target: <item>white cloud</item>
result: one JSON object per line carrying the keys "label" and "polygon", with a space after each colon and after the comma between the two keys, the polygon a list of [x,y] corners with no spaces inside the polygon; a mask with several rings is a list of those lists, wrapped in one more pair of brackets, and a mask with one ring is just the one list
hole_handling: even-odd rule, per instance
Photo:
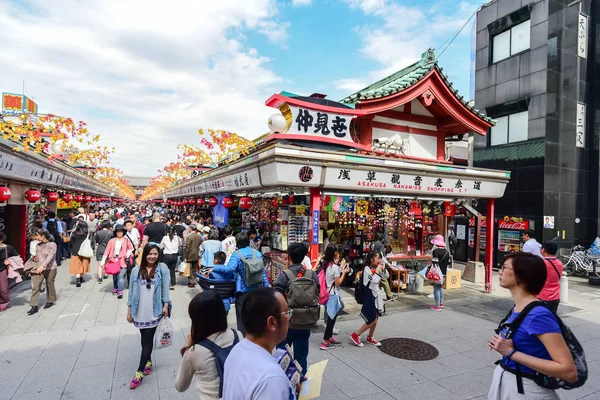
{"label": "white cloud", "polygon": [[335,87],[338,89],[350,92],[355,92],[365,88],[369,85],[368,81],[352,78],[347,79],[343,79],[335,81],[334,82]]}
{"label": "white cloud", "polygon": [[307,6],[311,4],[312,2],[312,0],[292,0],[292,5],[295,7],[303,6]]}
{"label": "white cloud", "polygon": [[20,91],[22,79],[26,79],[26,94],[39,102],[40,112],[68,116],[86,121],[91,131],[102,135],[101,143],[118,148],[111,163],[131,175],[155,175],[157,170],[177,158],[176,146],[180,143],[199,144],[198,127],[228,129],[252,138],[267,132],[266,121],[272,110],[264,105],[264,100],[280,87],[282,79],[269,69],[269,60],[253,48],[245,48],[244,31],[255,30],[271,41],[284,44],[289,23],[279,21],[276,0],[220,0],[216,2],[185,0],[173,0],[167,3],[156,0],[105,0],[96,3],[86,2],[29,0],[18,3],[0,3],[0,29],[3,33],[0,48],[4,60],[0,63],[1,91]]}
{"label": "white cloud", "polygon": [[[378,23],[371,25],[366,24],[356,27],[357,34],[362,40],[360,51],[365,58],[376,61],[380,66],[369,74],[370,82],[383,78],[419,60],[422,53],[436,45],[440,45],[460,28],[477,8],[478,3],[464,1],[458,4],[453,0],[448,0],[437,2],[435,7],[429,7],[416,5],[408,6],[389,0],[344,0],[351,8],[359,10],[367,16],[377,19]],[[470,30],[466,28],[461,34],[469,34]],[[339,82],[353,81],[352,77]],[[438,47],[436,54],[440,52]]]}

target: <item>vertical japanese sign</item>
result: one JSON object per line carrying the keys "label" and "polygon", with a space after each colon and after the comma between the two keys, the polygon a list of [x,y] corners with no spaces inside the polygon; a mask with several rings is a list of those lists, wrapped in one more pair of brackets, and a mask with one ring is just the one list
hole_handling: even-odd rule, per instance
{"label": "vertical japanese sign", "polygon": [[312,244],[316,245],[319,244],[319,231],[320,211],[318,210],[313,210],[312,229]]}
{"label": "vertical japanese sign", "polygon": [[580,12],[578,23],[578,45],[577,52],[578,56],[585,59],[587,58],[588,44],[588,17]]}
{"label": "vertical japanese sign", "polygon": [[581,148],[585,148],[585,133],[586,111],[586,105],[578,102],[577,105],[576,129],[576,146]]}

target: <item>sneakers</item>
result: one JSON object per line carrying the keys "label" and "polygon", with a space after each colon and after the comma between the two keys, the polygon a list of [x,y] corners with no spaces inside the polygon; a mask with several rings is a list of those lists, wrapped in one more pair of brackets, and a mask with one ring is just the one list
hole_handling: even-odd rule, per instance
{"label": "sneakers", "polygon": [[117,297],[118,299],[122,299],[123,297],[123,291],[118,291],[117,293]]}
{"label": "sneakers", "polygon": [[332,330],[333,335],[339,335],[340,332],[338,328],[333,328],[333,332]]}
{"label": "sneakers", "polygon": [[142,372],[138,371],[137,370],[134,377],[131,381],[130,384],[130,388],[132,389],[136,389],[142,382],[144,376]]}
{"label": "sneakers", "polygon": [[359,347],[363,347],[364,345],[361,341],[359,336],[358,336],[355,332],[350,335],[351,339],[354,344]]}
{"label": "sneakers", "polygon": [[333,345],[338,345],[338,346],[342,344],[341,342],[336,339],[332,337],[332,338],[329,339],[329,343]]}
{"label": "sneakers", "polygon": [[442,302],[440,305],[440,308],[444,308],[444,304]]}
{"label": "sneakers", "polygon": [[382,344],[377,340],[373,337],[371,336],[367,336],[367,343],[371,344],[378,347],[382,346]]}
{"label": "sneakers", "polygon": [[323,342],[321,343],[320,348],[322,350],[329,350],[334,348],[334,344],[332,344],[329,340],[327,343]]}
{"label": "sneakers", "polygon": [[434,298],[434,294],[433,293],[428,295],[427,294],[427,298],[433,299]]}
{"label": "sneakers", "polygon": [[393,295],[391,298],[386,300],[388,302],[392,302],[396,300],[397,300],[398,296],[397,295]]}
{"label": "sneakers", "polygon": [[112,290],[112,294],[114,295],[118,293],[118,288],[117,290],[116,288]]}
{"label": "sneakers", "polygon": [[442,309],[441,307],[434,306],[430,306],[430,308],[431,310],[439,312],[443,310]]}
{"label": "sneakers", "polygon": [[103,279],[102,278],[98,278],[98,284],[102,284],[103,283]]}
{"label": "sneakers", "polygon": [[145,366],[143,373],[145,375],[149,375],[152,371],[152,361],[148,361]]}

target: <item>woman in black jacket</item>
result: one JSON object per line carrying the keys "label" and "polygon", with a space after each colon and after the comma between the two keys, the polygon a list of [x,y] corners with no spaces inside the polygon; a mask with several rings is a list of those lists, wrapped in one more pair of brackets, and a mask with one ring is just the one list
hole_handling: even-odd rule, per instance
{"label": "woman in black jacket", "polygon": [[88,239],[88,225],[83,221],[78,221],[74,231],[73,231],[70,242],[72,247],[71,248],[72,257],[70,261],[70,274],[76,275],[76,287],[80,287],[85,280],[85,274],[90,271],[90,258],[84,257],[79,255],[81,246],[86,239]]}

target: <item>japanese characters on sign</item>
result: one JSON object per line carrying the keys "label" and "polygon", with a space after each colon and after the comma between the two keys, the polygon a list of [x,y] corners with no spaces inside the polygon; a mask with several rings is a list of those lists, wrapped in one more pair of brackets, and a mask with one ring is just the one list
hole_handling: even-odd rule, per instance
{"label": "japanese characters on sign", "polygon": [[306,108],[289,105],[289,107],[292,112],[292,121],[291,126],[287,133],[298,134],[312,136],[316,138],[330,138],[354,143],[350,135],[351,115],[344,115],[315,110]]}
{"label": "japanese characters on sign", "polygon": [[258,170],[256,167],[251,169],[232,173],[219,178],[205,181],[201,184],[202,188],[193,187],[190,194],[209,193],[224,192],[234,190],[244,190],[259,187]]}
{"label": "japanese characters on sign", "polygon": [[317,208],[316,210],[313,210],[312,227],[312,244],[314,245],[319,244],[319,230],[320,212]]}
{"label": "japanese characters on sign", "polygon": [[580,12],[578,22],[578,35],[577,52],[578,56],[585,59],[587,58],[588,44],[588,17]]}
{"label": "japanese characters on sign", "polygon": [[436,194],[454,197],[478,197],[482,198],[495,197],[502,197],[506,184],[493,181],[485,181],[481,179],[452,178],[443,176],[427,176],[418,174],[385,172],[369,170],[358,170],[343,168],[326,168],[325,187],[350,190],[354,189],[371,188],[381,192],[395,193],[399,194],[405,192]]}
{"label": "japanese characters on sign", "polygon": [[585,148],[585,142],[586,134],[585,136],[586,109],[586,105],[578,102],[577,105],[576,129],[576,146],[581,148]]}
{"label": "japanese characters on sign", "polygon": [[33,114],[37,114],[38,108],[37,104],[33,101],[25,96],[20,94],[6,93],[2,93],[2,112],[6,115],[11,115],[20,114],[25,112]]}

